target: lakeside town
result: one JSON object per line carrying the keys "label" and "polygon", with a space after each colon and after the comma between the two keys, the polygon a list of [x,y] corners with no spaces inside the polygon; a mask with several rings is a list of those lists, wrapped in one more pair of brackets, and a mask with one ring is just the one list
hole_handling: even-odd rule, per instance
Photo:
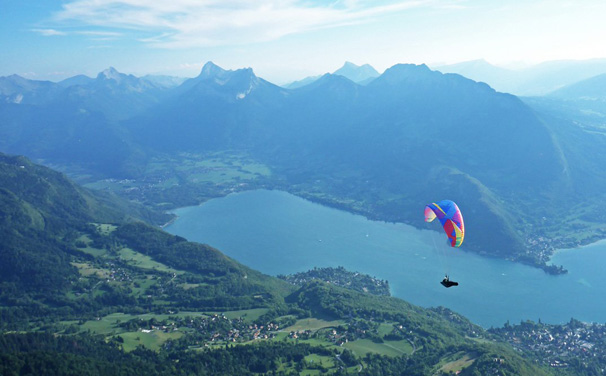
{"label": "lakeside town", "polygon": [[571,367],[588,369],[597,374],[605,374],[606,370],[601,366],[606,363],[606,324],[586,323],[573,319],[567,323],[562,325],[546,324],[539,322],[526,321],[516,325],[505,324],[503,328],[490,328],[489,332],[509,342],[516,350],[534,355],[536,361],[551,367],[564,368]]}

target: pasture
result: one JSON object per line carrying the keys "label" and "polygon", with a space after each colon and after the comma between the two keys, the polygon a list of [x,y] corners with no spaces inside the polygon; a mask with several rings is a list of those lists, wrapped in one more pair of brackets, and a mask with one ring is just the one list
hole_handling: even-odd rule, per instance
{"label": "pasture", "polygon": [[411,354],[413,350],[412,346],[407,340],[393,341],[385,341],[382,343],[376,343],[369,339],[359,339],[344,344],[343,347],[353,351],[355,355],[362,356],[367,353],[371,353],[393,357]]}
{"label": "pasture", "polygon": [[179,275],[185,273],[182,271],[176,270],[164,264],[154,261],[151,257],[135,251],[129,248],[121,248],[118,252],[120,259],[132,265],[143,269],[152,270],[171,273]]}
{"label": "pasture", "polygon": [[333,320],[329,321],[321,319],[313,318],[307,318],[298,320],[295,324],[284,329],[286,331],[292,331],[307,330],[316,331],[320,329],[331,327],[336,327],[345,323],[345,320]]}

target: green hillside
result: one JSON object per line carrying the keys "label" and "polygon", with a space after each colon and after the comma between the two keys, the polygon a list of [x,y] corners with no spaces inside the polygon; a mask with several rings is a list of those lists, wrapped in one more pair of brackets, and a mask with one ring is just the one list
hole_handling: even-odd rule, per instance
{"label": "green hillside", "polygon": [[280,279],[264,275],[232,260],[210,246],[194,243],[167,233],[119,210],[125,205],[149,219],[161,216],[108,196],[100,199],[98,194],[78,187],[62,175],[18,157],[3,156],[0,166],[2,228],[0,292],[0,373],[4,375],[23,374],[90,374],[237,375],[284,374],[438,375],[456,371],[526,375],[548,374],[546,370],[514,352],[508,344],[448,309],[424,309],[395,298],[361,292],[314,280],[296,287]]}

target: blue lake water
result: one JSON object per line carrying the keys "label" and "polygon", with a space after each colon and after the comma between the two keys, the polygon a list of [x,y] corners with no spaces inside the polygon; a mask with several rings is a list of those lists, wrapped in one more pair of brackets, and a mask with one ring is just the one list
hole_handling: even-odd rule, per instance
{"label": "blue lake water", "polygon": [[[479,325],[501,327],[508,319],[512,324],[527,319],[552,323],[568,322],[571,317],[584,321],[606,323],[606,304],[603,277],[606,266],[606,242],[600,242],[579,249],[559,251],[552,260],[555,264],[562,265],[570,271],[567,275],[551,276],[538,269],[506,261],[478,256],[464,250],[454,250],[446,245],[445,235],[430,228],[437,229],[438,223],[424,224],[422,209],[419,213],[419,222],[428,229],[421,230],[407,225],[372,221],[361,216],[319,205],[281,191],[258,190],[235,194],[209,201],[200,206],[183,208],[174,211],[180,217],[165,230],[183,236],[189,240],[208,244],[244,264],[269,275],[288,274],[308,270],[314,267],[342,266],[349,270],[362,272],[390,282],[392,295],[424,307],[444,306],[462,314]],[[446,271],[461,285],[447,290],[438,284]]]}

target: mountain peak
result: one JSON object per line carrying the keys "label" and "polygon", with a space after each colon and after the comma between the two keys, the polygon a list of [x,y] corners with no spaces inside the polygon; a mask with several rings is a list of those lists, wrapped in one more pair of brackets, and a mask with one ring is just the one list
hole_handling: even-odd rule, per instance
{"label": "mountain peak", "polygon": [[199,76],[197,77],[205,79],[217,77],[223,75],[226,71],[212,62],[213,61],[208,61],[203,67]]}
{"label": "mountain peak", "polygon": [[121,78],[122,74],[119,72],[113,67],[110,67],[98,74],[97,79],[106,80],[112,80],[119,81]]}
{"label": "mountain peak", "polygon": [[326,73],[313,83],[315,86],[330,85],[345,85],[350,86],[354,84],[352,80],[342,75]]}
{"label": "mountain peak", "polygon": [[[425,64],[418,65],[412,64],[397,64],[386,70],[380,77],[381,81],[389,82],[394,83],[399,82],[413,78],[418,79],[422,77],[428,77],[434,72],[429,69]],[[437,72],[435,73],[441,74]]]}
{"label": "mountain peak", "polygon": [[342,67],[332,74],[343,76],[357,83],[361,83],[368,80],[373,79],[379,76],[379,74],[373,67],[368,64],[366,64],[359,66],[353,63],[346,61]]}
{"label": "mountain peak", "polygon": [[11,74],[13,75],[2,77],[0,77],[0,80],[11,83],[19,85],[26,85],[27,83],[36,82],[28,79],[16,74]]}

